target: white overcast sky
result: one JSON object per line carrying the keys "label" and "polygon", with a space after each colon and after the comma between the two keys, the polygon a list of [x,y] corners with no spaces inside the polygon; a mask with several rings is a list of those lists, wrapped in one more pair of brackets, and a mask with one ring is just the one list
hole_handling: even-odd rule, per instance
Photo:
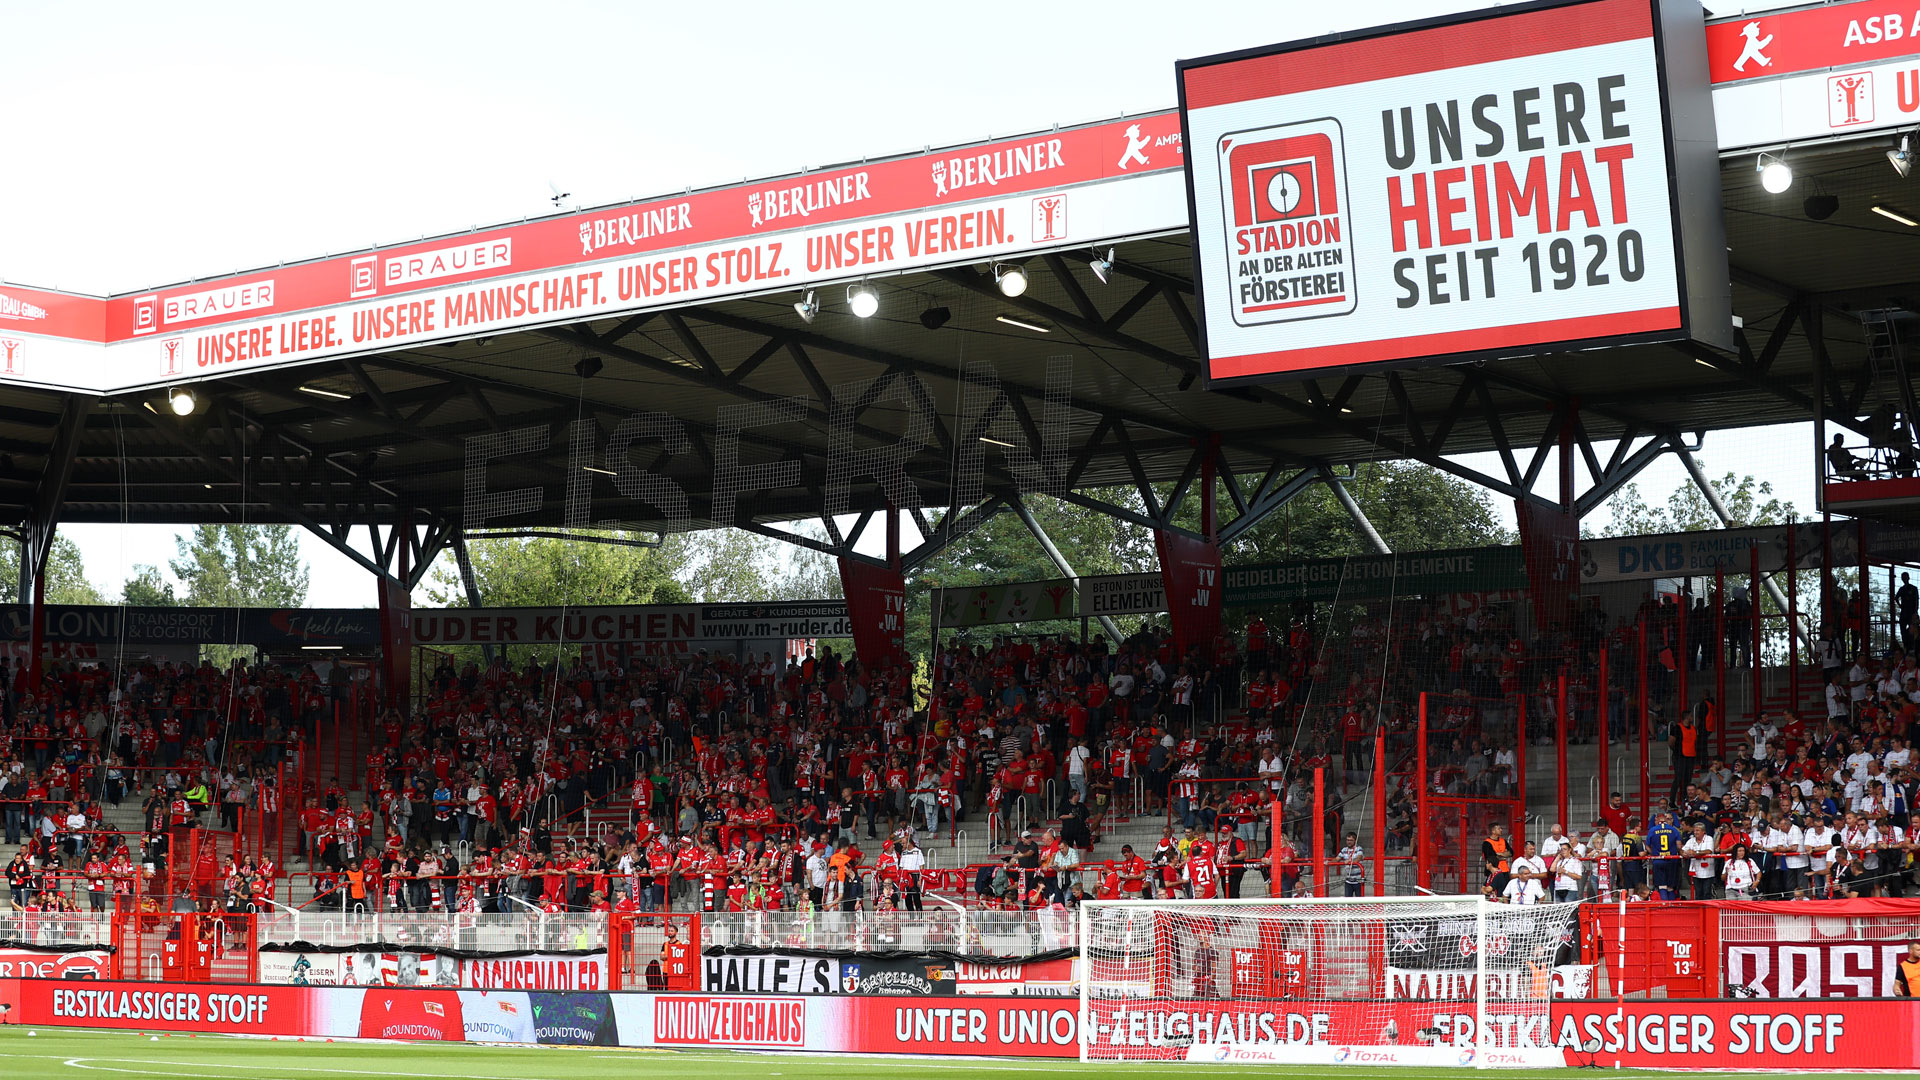
{"label": "white overcast sky", "polygon": [[[1175,59],[1485,6],[1436,0],[1346,0],[1342,3],[1102,2],[816,5],[738,0],[708,4],[542,2],[54,3],[0,0],[7,46],[0,86],[0,280],[93,293],[124,291],[544,213],[550,179],[588,205],[1172,106]],[[1707,442],[1709,467],[1764,471],[1801,506],[1811,506],[1811,438],[1726,434]],[[69,526],[94,580],[112,598],[134,563],[165,563],[172,527]],[[314,602],[372,605],[372,581],[345,558],[307,536]],[[1677,465],[1650,470],[1644,487],[1663,493],[1681,478]],[[1710,4],[1720,14],[1783,5]]]}

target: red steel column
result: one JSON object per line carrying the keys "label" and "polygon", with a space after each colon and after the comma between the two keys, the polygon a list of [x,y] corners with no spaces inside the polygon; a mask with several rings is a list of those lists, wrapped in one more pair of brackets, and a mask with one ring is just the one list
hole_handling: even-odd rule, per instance
{"label": "red steel column", "polygon": [[1761,656],[1762,636],[1762,624],[1760,604],[1762,594],[1759,549],[1757,546],[1750,548],[1751,584],[1749,589],[1751,649],[1751,713],[1756,720],[1762,715],[1763,669]]}
{"label": "red steel column", "polygon": [[1386,821],[1387,796],[1386,791],[1387,775],[1385,730],[1377,725],[1374,740],[1373,799],[1374,837],[1373,866],[1374,896],[1385,896],[1385,851],[1388,833]]}
{"label": "red steel column", "polygon": [[1639,774],[1642,825],[1649,821],[1650,809],[1649,747],[1650,733],[1650,681],[1648,677],[1647,634],[1647,622],[1643,618],[1639,625],[1638,652],[1640,702],[1639,717]]}
{"label": "red steel column", "polygon": [[1419,696],[1416,753],[1416,830],[1415,847],[1417,884],[1424,889],[1431,887],[1431,854],[1428,825],[1429,814],[1428,743],[1428,694],[1423,691]]}
{"label": "red steel column", "polygon": [[1800,709],[1800,686],[1798,648],[1799,631],[1797,618],[1798,614],[1797,582],[1798,560],[1796,549],[1797,522],[1790,522],[1786,532],[1787,544],[1788,608],[1787,612],[1789,696],[1790,709],[1796,716]]}
{"label": "red steel column", "polygon": [[1726,755],[1726,732],[1729,725],[1726,706],[1726,640],[1725,591],[1726,584],[1724,568],[1716,564],[1715,571],[1714,649],[1715,661],[1715,706],[1717,756],[1724,759]]}
{"label": "red steel column", "polygon": [[1516,795],[1518,803],[1518,819],[1511,830],[1517,843],[1524,832],[1527,808],[1527,695],[1523,692],[1518,699],[1518,737],[1516,751]]}
{"label": "red steel column", "polygon": [[1314,813],[1312,840],[1312,851],[1315,879],[1314,894],[1323,897],[1330,895],[1327,879],[1327,863],[1325,837],[1324,767],[1316,767],[1314,771],[1313,807]]}
{"label": "red steel column", "polygon": [[1602,806],[1607,805],[1611,789],[1610,764],[1610,645],[1604,641],[1599,655],[1597,712],[1598,731],[1597,735],[1598,757],[1597,767],[1598,787],[1597,798]]}
{"label": "red steel column", "polygon": [[1564,666],[1557,678],[1558,706],[1558,715],[1556,727],[1556,765],[1557,769],[1556,788],[1556,804],[1560,823],[1566,827],[1570,821],[1568,762],[1569,722],[1568,717],[1568,683]]}
{"label": "red steel column", "polygon": [[1681,599],[1676,627],[1677,640],[1674,646],[1677,663],[1677,690],[1675,719],[1690,707],[1689,688],[1689,675],[1691,667],[1691,651],[1688,622],[1692,597],[1691,592],[1692,582],[1690,577],[1685,579],[1687,592]]}

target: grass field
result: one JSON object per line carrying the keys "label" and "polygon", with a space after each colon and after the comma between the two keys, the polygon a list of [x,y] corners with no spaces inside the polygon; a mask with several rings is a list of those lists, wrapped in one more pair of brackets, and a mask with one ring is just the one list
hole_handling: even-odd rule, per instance
{"label": "grass field", "polygon": [[[1329,1077],[1333,1080],[1432,1080],[1444,1074],[1452,1080],[1471,1070],[1373,1069],[1329,1069],[1239,1065],[1120,1065],[1009,1059],[866,1057],[740,1052],[342,1042],[268,1041],[211,1036],[146,1036],[120,1032],[42,1029],[0,1028],[0,1080],[84,1080],[109,1076],[192,1077],[213,1080],[319,1080],[339,1076],[414,1078],[418,1080],[616,1080],[678,1080],[685,1077],[715,1080],[881,1080],[921,1071],[931,1080],[985,1080],[1011,1073],[1047,1074],[1062,1078],[1164,1077],[1172,1073]],[[1516,1080],[1552,1075],[1561,1078],[1661,1075],[1645,1071],[1551,1072],[1503,1071],[1498,1075]]]}

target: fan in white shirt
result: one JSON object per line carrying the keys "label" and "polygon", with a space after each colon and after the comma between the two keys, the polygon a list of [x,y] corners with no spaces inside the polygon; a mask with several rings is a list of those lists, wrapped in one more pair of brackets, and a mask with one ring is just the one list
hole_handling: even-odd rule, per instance
{"label": "fan in white shirt", "polygon": [[1578,898],[1582,888],[1585,875],[1585,860],[1587,848],[1569,838],[1560,848],[1553,862],[1555,899],[1559,901],[1570,901]]}
{"label": "fan in white shirt", "polygon": [[1871,821],[1850,820],[1841,835],[1841,844],[1860,859],[1861,869],[1869,874],[1878,870],[1880,863],[1877,849],[1882,840],[1881,834]]}
{"label": "fan in white shirt", "polygon": [[1511,877],[1507,891],[1511,901],[1522,904],[1537,904],[1546,897],[1547,863],[1538,855],[1536,845],[1529,841],[1525,847],[1523,855],[1513,860],[1509,869]]}
{"label": "fan in white shirt", "polygon": [[1838,718],[1843,719],[1850,715],[1850,708],[1846,688],[1838,682],[1828,683],[1825,692],[1827,707],[1827,713],[1830,719]]}
{"label": "fan in white shirt", "polygon": [[1723,881],[1728,899],[1751,899],[1759,877],[1759,866],[1749,857],[1746,845],[1736,844],[1723,870]]}
{"label": "fan in white shirt", "polygon": [[1821,873],[1827,870],[1830,850],[1836,843],[1838,835],[1837,830],[1827,825],[1821,824],[1807,827],[1804,837],[1810,860],[1810,870],[1815,873]]}
{"label": "fan in white shirt", "polygon": [[1711,882],[1717,875],[1716,861],[1713,857],[1717,849],[1713,838],[1704,832],[1704,826],[1696,826],[1696,830],[1686,838],[1682,845],[1682,853],[1689,858],[1689,870],[1693,885],[1693,899],[1711,899]]}

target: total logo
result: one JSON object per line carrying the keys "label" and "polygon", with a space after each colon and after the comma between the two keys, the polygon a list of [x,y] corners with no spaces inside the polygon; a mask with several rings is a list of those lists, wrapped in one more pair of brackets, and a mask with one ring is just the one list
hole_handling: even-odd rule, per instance
{"label": "total logo", "polygon": [[1341,1046],[1335,1049],[1332,1060],[1336,1064],[1399,1064],[1403,1057],[1395,1048],[1389,1047],[1378,1048]]}

